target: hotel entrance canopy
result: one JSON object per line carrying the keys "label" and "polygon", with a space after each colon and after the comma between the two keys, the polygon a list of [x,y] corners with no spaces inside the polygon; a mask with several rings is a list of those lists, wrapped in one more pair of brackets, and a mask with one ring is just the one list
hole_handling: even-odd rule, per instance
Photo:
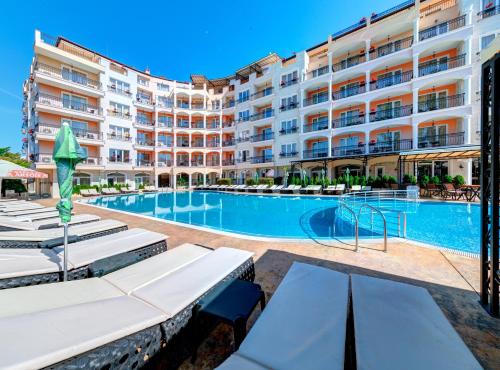
{"label": "hotel entrance canopy", "polygon": [[404,152],[400,152],[400,160],[407,162],[414,162],[422,160],[438,160],[461,159],[468,159],[479,158],[481,149],[479,145],[471,145],[469,146],[462,146],[454,148],[447,148],[423,149]]}

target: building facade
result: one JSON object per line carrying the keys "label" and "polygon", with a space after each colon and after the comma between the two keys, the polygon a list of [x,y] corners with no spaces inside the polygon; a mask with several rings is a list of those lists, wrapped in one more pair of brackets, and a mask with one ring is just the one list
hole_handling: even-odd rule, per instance
{"label": "building facade", "polygon": [[161,187],[191,186],[216,182],[219,177],[232,178],[239,183],[254,177],[279,177],[301,171],[313,176],[321,172],[333,178],[341,175],[349,168],[350,173],[369,176],[399,175],[403,173],[435,175],[463,175],[469,184],[477,180],[477,159],[424,160],[409,164],[399,161],[401,152],[433,150],[442,151],[479,144],[480,98],[480,53],[500,32],[500,0],[427,0],[405,2],[382,13],[364,17],[352,26],[331,35],[322,43],[284,59],[273,53],[223,78],[208,79],[202,75],[191,75],[191,82],[179,82],[140,71],[61,37],[53,38],[36,30],[33,62],[29,79],[24,83],[23,126],[23,150],[36,169],[50,174],[41,192],[57,194],[55,166],[51,159],[55,136],[62,123],[68,122],[88,156],[86,162],[78,165],[75,182],[81,184],[126,183],[132,186],[148,183]]}

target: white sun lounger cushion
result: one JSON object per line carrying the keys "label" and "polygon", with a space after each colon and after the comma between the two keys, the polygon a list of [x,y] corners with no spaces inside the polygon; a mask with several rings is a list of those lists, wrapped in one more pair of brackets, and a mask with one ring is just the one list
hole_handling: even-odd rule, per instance
{"label": "white sun lounger cushion", "polygon": [[8,216],[14,216],[27,215],[44,213],[49,212],[54,212],[58,210],[54,207],[46,207],[48,208],[43,208],[25,209],[13,211],[5,212],[1,215]]}
{"label": "white sun lounger cushion", "polygon": [[[9,231],[0,233],[0,240],[38,241],[43,241],[63,237],[63,228],[56,228],[54,229],[49,229],[33,231]],[[83,224],[71,226],[69,228],[69,236],[81,236],[125,226],[125,224],[115,220],[107,219],[99,221]]]}
{"label": "white sun lounger cushion", "polygon": [[[37,230],[44,227],[46,228],[51,227],[58,227],[62,226],[60,219],[56,217],[50,219],[39,220],[32,222],[16,220],[13,218],[0,217],[0,226],[14,229],[30,231],[31,230]],[[71,218],[70,225],[80,223],[82,223],[100,220],[100,217],[94,215],[86,214],[79,214],[81,215],[76,215]]]}
{"label": "white sun lounger cushion", "polygon": [[47,366],[86,352],[165,321],[167,317],[158,310],[132,297],[125,296],[102,300],[33,313],[0,319],[0,347],[2,351],[0,358],[0,368],[23,369],[33,369]]}
{"label": "white sun lounger cushion", "polygon": [[271,369],[344,369],[345,341],[348,308],[349,286],[349,277],[345,274],[324,268],[296,262],[292,266],[281,283],[263,312],[239,348],[236,354]]}
{"label": "white sun lounger cushion", "polygon": [[[88,265],[97,260],[139,249],[143,247],[161,242],[167,239],[166,235],[138,228],[135,228],[118,233],[107,235],[94,239],[85,240],[69,244],[68,259],[71,264],[76,268]],[[64,246],[53,248],[62,261],[64,254]]]}
{"label": "white sun lounger cushion", "polygon": [[[35,275],[62,271],[62,264],[60,258],[53,250],[47,249],[16,249],[18,248],[8,249],[0,248],[0,279],[5,279],[29,275]],[[70,262],[68,265],[69,269],[73,268]]]}
{"label": "white sun lounger cushion", "polygon": [[171,273],[147,285],[132,292],[132,295],[152,305],[172,317],[178,313],[213,287],[246,261],[254,255],[249,252],[236,249],[222,247]]}
{"label": "white sun lounger cushion", "polygon": [[0,290],[0,317],[15,316],[78,304],[116,297],[124,295],[120,290],[103,280],[98,278],[88,278],[90,279],[67,281],[69,282],[48,284]]}
{"label": "white sun lounger cushion", "polygon": [[359,370],[378,368],[387,370],[396,369],[424,369],[428,370],[437,369],[483,369],[477,361],[442,312],[427,290],[423,288],[387,280],[352,274],[351,278],[357,366]]}
{"label": "white sun lounger cushion", "polygon": [[108,274],[102,278],[109,282],[127,294],[129,294],[135,290],[147,284],[157,280],[210,253],[214,253],[210,249],[190,244],[184,244],[140,262]]}

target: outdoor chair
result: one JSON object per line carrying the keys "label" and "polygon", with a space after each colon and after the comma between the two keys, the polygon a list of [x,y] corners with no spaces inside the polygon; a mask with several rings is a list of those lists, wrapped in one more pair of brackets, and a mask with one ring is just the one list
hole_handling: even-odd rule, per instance
{"label": "outdoor chair", "polygon": [[88,197],[91,196],[91,195],[87,189],[80,189],[80,195],[84,197]]}
{"label": "outdoor chair", "polygon": [[98,278],[2,290],[0,294],[0,301],[5,302],[0,308],[0,347],[2,351],[0,358],[0,368],[109,368],[141,368],[161,349],[178,354],[173,338],[182,335],[191,320],[193,308],[201,298],[224,281],[237,278],[254,281],[254,270],[251,252],[228,248],[219,248],[214,252],[198,246],[184,245]]}
{"label": "outdoor chair", "polygon": [[23,210],[38,209],[45,208],[45,207],[37,203],[31,202],[25,202],[18,204],[19,203],[14,204],[10,203],[4,203],[0,204],[0,212],[4,213],[14,211]]}
{"label": "outdoor chair", "polygon": [[457,189],[454,188],[453,184],[448,183],[444,183],[443,186],[442,196],[446,199],[447,198],[452,198],[453,200],[457,200],[461,199],[464,195],[464,191]]}
{"label": "outdoor chair", "polygon": [[23,209],[13,210],[6,212],[0,213],[1,216],[7,216],[11,217],[14,216],[35,215],[33,214],[50,213],[58,210],[54,207],[40,207],[42,208]]}
{"label": "outdoor chair", "polygon": [[[142,229],[136,228],[110,235],[103,236],[98,238],[68,244],[68,279],[73,280],[99,276],[166,251],[167,247],[166,242],[167,236],[162,234]],[[62,271],[64,247],[58,247],[51,249],[0,249],[0,258],[3,262],[0,266],[0,289],[12,288],[22,286],[34,285],[62,281]]]}
{"label": "outdoor chair", "polygon": [[[52,248],[63,244],[64,234],[63,228],[50,229],[31,231],[10,231],[0,232],[0,248]],[[71,226],[68,228],[69,232],[68,238],[69,242],[74,242],[94,238],[105,235],[116,233],[127,229],[127,225],[119,221],[108,219]]]}
{"label": "outdoor chair", "polygon": [[483,369],[447,319],[427,290],[420,287],[388,280],[352,274],[351,279],[352,301],[354,324],[355,354],[357,369],[361,370],[377,368],[388,370],[405,369],[409,370],[426,369],[430,370],[453,369]]}
{"label": "outdoor chair", "polygon": [[347,318],[349,303],[349,277],[345,274],[321,267],[294,262],[267,305],[237,351],[217,368],[221,370],[308,369],[321,369],[344,370],[344,364]]}
{"label": "outdoor chair", "polygon": [[322,188],[321,185],[308,185],[307,187],[300,189],[300,193],[305,194],[318,194],[320,193]]}
{"label": "outdoor chair", "polygon": [[121,187],[120,190],[120,192],[126,194],[135,193],[136,191],[132,189],[130,189],[126,187]]}
{"label": "outdoor chair", "polygon": [[[30,231],[55,228],[63,226],[62,225],[59,217],[56,217],[39,220],[31,221],[22,221],[7,217],[0,216],[0,231],[4,231],[23,230]],[[72,217],[70,222],[67,224],[72,225],[81,224],[90,222],[99,221],[100,217],[95,215],[87,214],[80,214]]]}

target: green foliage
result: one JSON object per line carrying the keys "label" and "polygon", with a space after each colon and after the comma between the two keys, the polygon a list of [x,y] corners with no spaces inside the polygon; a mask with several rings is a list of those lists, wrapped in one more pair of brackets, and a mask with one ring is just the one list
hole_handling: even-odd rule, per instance
{"label": "green foliage", "polygon": [[453,179],[453,184],[457,187],[459,187],[465,184],[465,180],[463,176],[461,175],[456,175]]}
{"label": "green foliage", "polygon": [[425,187],[430,183],[430,179],[429,176],[425,175],[423,175],[422,177],[421,175],[420,182],[419,181],[420,185],[420,186]]}
{"label": "green foliage", "polygon": [[360,178],[360,182],[359,185],[364,186],[368,185],[367,184],[367,178],[365,176],[361,176]]}
{"label": "green foliage", "polygon": [[271,186],[274,185],[274,179],[270,177],[264,177],[259,179],[259,184],[267,185]]}
{"label": "green foliage", "polygon": [[29,168],[30,166],[30,162],[22,158],[20,154],[18,153],[13,153],[10,151],[11,147],[1,147],[0,150],[0,159],[6,160],[14,163],[19,165],[23,167]]}
{"label": "green foliage", "polygon": [[366,182],[366,183],[368,186],[372,186],[373,188],[375,181],[375,177],[373,176],[369,176]]}
{"label": "green foliage", "polygon": [[139,186],[139,190],[143,190],[145,186],[145,184],[140,184]]}
{"label": "green foliage", "polygon": [[393,176],[389,176],[388,180],[388,184],[390,184],[388,185],[397,184],[397,180],[396,177]]}
{"label": "green foliage", "polygon": [[414,175],[408,174],[404,174],[403,179],[403,183],[406,184],[416,185],[417,183],[417,179]]}
{"label": "green foliage", "polygon": [[382,182],[382,186],[388,185],[389,183],[389,177],[388,175],[384,175],[381,180]]}
{"label": "green foliage", "polygon": [[246,179],[246,185],[248,186],[252,186],[256,184],[255,180],[253,178],[250,178]]}
{"label": "green foliage", "polygon": [[230,178],[221,178],[217,180],[217,185],[223,185],[227,186],[232,185],[232,179]]}
{"label": "green foliage", "polygon": [[15,179],[4,179],[2,182],[2,193],[5,194],[5,190],[13,190],[17,193],[23,193],[27,191],[27,190],[25,186],[21,180]]}
{"label": "green foliage", "polygon": [[283,177],[279,176],[277,177],[275,177],[274,180],[274,184],[278,185],[282,185],[283,183]]}
{"label": "green foliage", "polygon": [[443,182],[446,183],[452,183],[453,181],[453,180],[452,176],[448,175],[445,175],[443,179]]}
{"label": "green foliage", "polygon": [[100,188],[99,185],[85,185],[81,184],[83,185],[73,185],[73,194],[78,194],[82,193],[79,191],[84,190],[91,189],[95,189],[99,192],[100,192]]}
{"label": "green foliage", "polygon": [[331,181],[331,185],[336,186],[337,184],[337,179],[335,178],[334,177]]}
{"label": "green foliage", "polygon": [[440,183],[441,182],[439,177],[438,176],[434,176],[430,178],[429,183],[432,184],[439,185]]}

